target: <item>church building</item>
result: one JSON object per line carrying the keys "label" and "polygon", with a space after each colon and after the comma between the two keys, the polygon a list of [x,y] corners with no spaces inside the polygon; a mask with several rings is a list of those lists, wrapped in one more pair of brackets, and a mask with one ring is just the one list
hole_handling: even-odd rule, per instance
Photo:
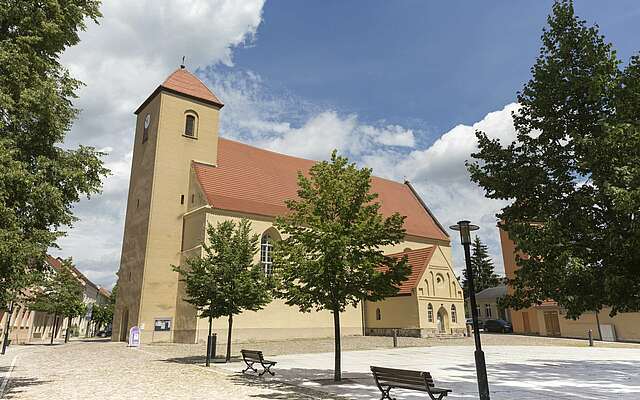
{"label": "church building", "polygon": [[[142,104],[135,112],[137,119],[120,268],[118,274],[118,294],[113,326],[113,340],[126,340],[131,326],[141,327],[141,342],[176,342],[191,343],[206,340],[208,322],[198,318],[195,308],[184,300],[184,285],[171,265],[183,265],[189,257],[200,256],[208,224],[214,225],[223,220],[250,219],[253,231],[260,236],[260,250],[255,259],[266,275],[272,273],[271,251],[280,234],[273,226],[274,217],[286,212],[285,200],[295,198],[297,191],[297,171],[307,171],[315,161],[280,154],[219,137],[219,120],[223,104],[209,88],[182,66],[170,75]],[[384,249],[385,253],[397,257],[407,256],[412,269],[409,279],[402,284],[397,295],[378,302],[366,302],[344,312],[341,321],[343,335],[388,335],[395,329],[407,336],[462,335],[465,329],[464,299],[453,269],[449,236],[410,184],[372,177],[372,191],[378,193],[382,213],[387,216],[397,212],[407,217],[405,221],[406,236],[404,242]],[[234,339],[277,339],[333,336],[333,320],[329,311],[304,313],[275,299],[261,311],[244,313],[234,317]],[[226,337],[226,319],[214,321],[214,330],[223,341]]]}

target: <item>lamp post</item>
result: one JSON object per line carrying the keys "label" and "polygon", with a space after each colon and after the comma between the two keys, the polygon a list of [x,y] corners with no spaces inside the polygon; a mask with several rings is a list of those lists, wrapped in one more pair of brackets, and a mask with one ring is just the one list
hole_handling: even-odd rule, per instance
{"label": "lamp post", "polygon": [[480,228],[475,225],[471,225],[469,221],[463,220],[454,225],[450,226],[450,229],[460,232],[461,243],[464,249],[465,255],[466,271],[470,302],[475,343],[475,360],[480,400],[490,400],[489,388],[488,383],[485,360],[484,354],[482,350],[479,330],[478,325],[478,314],[475,296],[474,277],[470,259],[470,247],[471,241],[470,232]]}

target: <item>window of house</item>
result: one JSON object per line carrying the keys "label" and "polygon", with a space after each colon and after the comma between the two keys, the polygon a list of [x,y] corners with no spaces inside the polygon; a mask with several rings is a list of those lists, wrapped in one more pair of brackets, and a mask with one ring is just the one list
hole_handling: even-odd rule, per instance
{"label": "window of house", "polygon": [[429,303],[427,308],[427,312],[428,322],[433,322],[433,307],[431,303]]}
{"label": "window of house", "polygon": [[485,304],[485,314],[487,318],[491,318],[492,317],[492,313],[491,306],[490,304]]}
{"label": "window of house", "polygon": [[457,321],[457,311],[455,305],[452,305],[451,308],[451,319],[452,323],[456,323]]}
{"label": "window of house", "polygon": [[268,233],[264,233],[261,239],[261,245],[260,260],[261,264],[264,274],[270,276],[273,272],[273,264],[272,259],[273,243],[271,237]]}
{"label": "window of house", "polygon": [[186,114],[185,125],[185,133],[184,131],[185,136],[194,137],[196,136],[196,117],[193,115],[188,114],[187,116]]}
{"label": "window of house", "polygon": [[424,290],[423,288],[419,288],[419,293],[420,295],[424,295]]}
{"label": "window of house", "polygon": [[379,308],[377,308],[376,311],[376,320],[379,320],[377,321],[381,320],[381,312]]}

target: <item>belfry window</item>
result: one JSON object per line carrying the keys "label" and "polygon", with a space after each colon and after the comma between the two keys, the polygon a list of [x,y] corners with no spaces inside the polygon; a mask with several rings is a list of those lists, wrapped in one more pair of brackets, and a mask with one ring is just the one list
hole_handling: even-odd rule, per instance
{"label": "belfry window", "polygon": [[194,137],[196,136],[196,120],[195,116],[191,115],[186,115],[185,124],[185,136]]}
{"label": "belfry window", "polygon": [[264,233],[261,239],[261,243],[260,260],[263,271],[266,276],[271,276],[273,272],[273,263],[272,258],[273,244],[271,236],[267,233]]}

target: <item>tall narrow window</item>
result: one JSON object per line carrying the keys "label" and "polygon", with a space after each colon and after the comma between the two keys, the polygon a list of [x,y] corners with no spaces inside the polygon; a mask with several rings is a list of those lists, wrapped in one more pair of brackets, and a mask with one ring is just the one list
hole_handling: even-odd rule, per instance
{"label": "tall narrow window", "polygon": [[491,318],[492,317],[492,313],[491,306],[490,304],[485,304],[485,313],[487,318]]}
{"label": "tall narrow window", "polygon": [[187,115],[186,117],[185,124],[185,135],[191,137],[195,137],[195,116],[191,115]]}
{"label": "tall narrow window", "polygon": [[427,308],[427,312],[428,322],[433,322],[433,307],[431,303],[429,303]]}
{"label": "tall narrow window", "polygon": [[381,320],[381,312],[379,308],[377,308],[376,311],[376,320],[379,320],[377,321]]}
{"label": "tall narrow window", "polygon": [[273,272],[273,268],[272,255],[273,245],[271,237],[268,233],[264,233],[261,239],[261,247],[260,260],[263,271],[265,275],[270,276]]}
{"label": "tall narrow window", "polygon": [[451,319],[452,323],[456,323],[457,321],[457,311],[455,305],[452,305],[451,308]]}

